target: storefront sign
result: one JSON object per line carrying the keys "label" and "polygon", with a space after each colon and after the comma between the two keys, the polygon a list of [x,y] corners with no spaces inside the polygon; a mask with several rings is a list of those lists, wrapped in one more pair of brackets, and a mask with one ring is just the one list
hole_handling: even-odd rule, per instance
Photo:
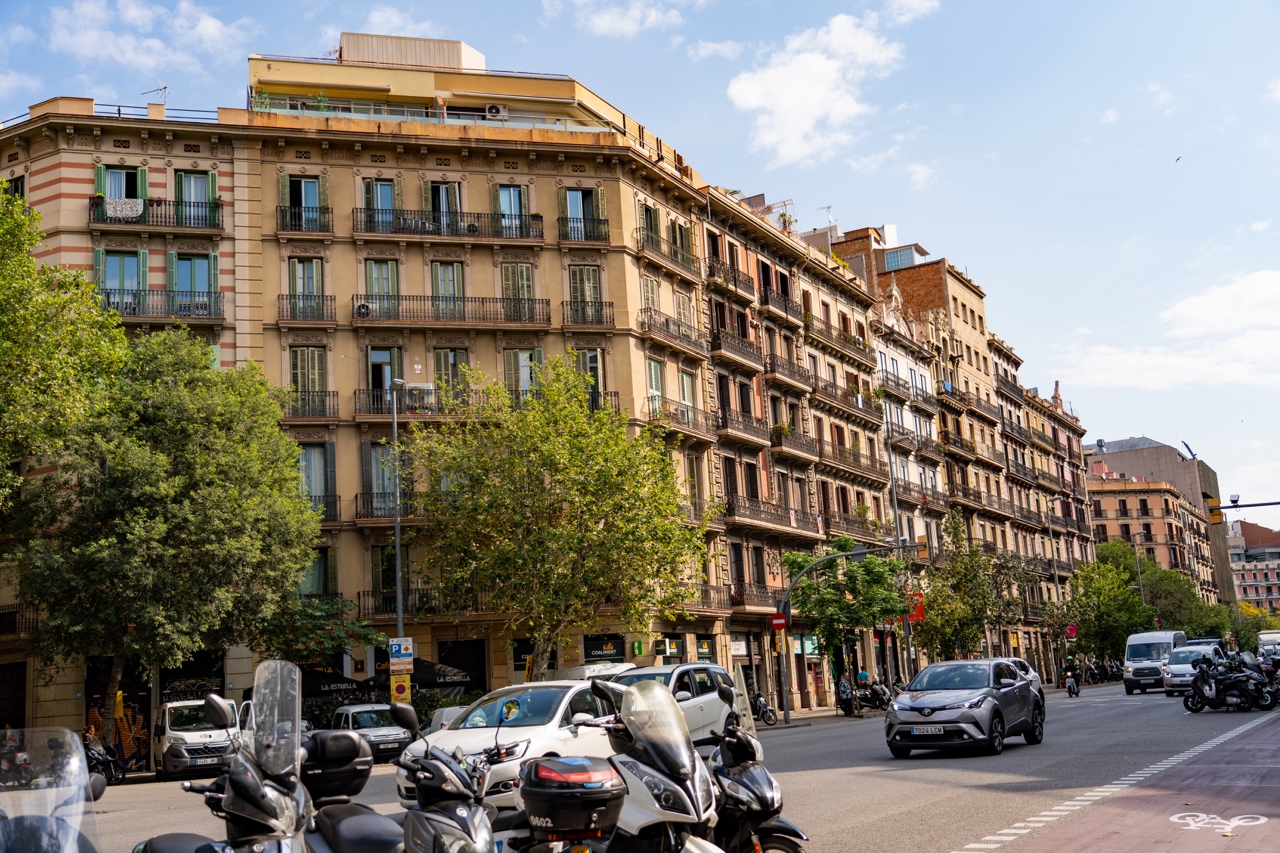
{"label": "storefront sign", "polygon": [[714,661],[714,655],[713,638],[700,636],[696,640],[696,646],[697,660],[702,661]]}
{"label": "storefront sign", "polygon": [[621,663],[625,660],[623,639],[621,635],[595,635],[584,637],[584,660],[589,663],[603,663],[608,662]]}
{"label": "storefront sign", "polygon": [[678,636],[666,636],[655,641],[655,654],[667,657],[677,657],[682,658],[684,654],[684,637]]}
{"label": "storefront sign", "polygon": [[731,654],[736,657],[748,657],[747,635],[735,633],[730,635]]}
{"label": "storefront sign", "polygon": [[[516,639],[512,646],[513,661],[517,669],[521,671],[525,670],[527,665],[526,661],[533,655],[533,641],[529,639]],[[548,668],[554,670],[557,666],[557,649],[553,647],[550,654]]]}

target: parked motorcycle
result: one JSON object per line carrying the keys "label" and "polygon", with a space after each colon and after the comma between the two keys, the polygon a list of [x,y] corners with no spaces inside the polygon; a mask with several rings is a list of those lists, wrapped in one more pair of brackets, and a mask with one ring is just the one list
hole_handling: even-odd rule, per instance
{"label": "parked motorcycle", "polygon": [[1208,663],[1202,660],[1183,700],[1184,708],[1193,713],[1198,713],[1206,708],[1213,710],[1226,708],[1241,711],[1250,711],[1253,707],[1252,690],[1249,684],[1249,676],[1241,672],[1233,672],[1224,667],[1211,668]]}
{"label": "parked motorcycle", "polygon": [[36,784],[0,786],[0,850],[4,853],[24,853],[42,851],[97,853],[102,850],[91,803],[101,797],[106,788],[105,778],[90,772],[78,738],[68,730],[60,728],[13,730],[25,752]]}
{"label": "parked motorcycle", "polygon": [[776,710],[770,706],[761,692],[757,691],[752,698],[751,702],[752,714],[753,719],[763,722],[768,726],[772,726],[776,724],[778,719]]}
{"label": "parked motorcycle", "polygon": [[863,707],[869,707],[876,710],[887,709],[892,700],[892,695],[888,689],[877,681],[872,681],[868,685],[859,687],[857,691],[858,700]]}
{"label": "parked motorcycle", "polygon": [[116,785],[125,782],[126,772],[113,746],[103,745],[100,740],[86,732],[83,739],[83,745],[91,772],[95,772],[103,775],[109,785]]}
{"label": "parked motorcycle", "polygon": [[7,746],[0,750],[0,785],[16,785],[20,787],[28,787],[35,778],[29,752],[20,746]]}

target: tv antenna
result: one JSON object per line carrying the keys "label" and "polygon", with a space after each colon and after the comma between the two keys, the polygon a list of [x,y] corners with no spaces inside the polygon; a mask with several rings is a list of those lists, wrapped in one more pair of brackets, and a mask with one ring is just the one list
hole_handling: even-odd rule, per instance
{"label": "tv antenna", "polygon": [[167,86],[163,80],[158,80],[158,87],[140,94],[147,95],[159,93],[160,95],[160,102],[163,104],[167,104]]}
{"label": "tv antenna", "polygon": [[836,224],[834,217],[831,215],[832,205],[828,205],[824,206],[820,206],[817,210],[824,211],[827,213],[828,223],[830,225]]}

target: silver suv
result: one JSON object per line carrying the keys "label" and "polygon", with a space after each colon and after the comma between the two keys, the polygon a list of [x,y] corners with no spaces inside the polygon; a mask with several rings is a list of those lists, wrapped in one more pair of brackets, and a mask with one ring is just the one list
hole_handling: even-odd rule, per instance
{"label": "silver suv", "polygon": [[1214,664],[1222,663],[1226,658],[1219,645],[1186,645],[1173,650],[1162,666],[1163,685],[1166,696],[1178,695],[1190,689],[1191,682],[1196,674],[1196,662],[1205,657],[1210,658]]}
{"label": "silver suv", "polygon": [[907,758],[914,749],[939,749],[980,747],[992,754],[1002,753],[1007,737],[1021,735],[1028,744],[1041,744],[1044,734],[1044,703],[1030,682],[1008,659],[943,662],[926,667],[892,703],[885,719],[885,737],[891,753],[896,758]]}

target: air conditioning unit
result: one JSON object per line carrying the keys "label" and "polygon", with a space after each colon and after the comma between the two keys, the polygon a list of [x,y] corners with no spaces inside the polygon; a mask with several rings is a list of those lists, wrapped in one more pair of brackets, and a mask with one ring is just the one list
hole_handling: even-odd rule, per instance
{"label": "air conditioning unit", "polygon": [[370,318],[373,314],[373,306],[366,302],[356,303],[354,314],[358,318],[365,319]]}
{"label": "air conditioning unit", "polygon": [[507,105],[501,104],[487,104],[485,110],[486,118],[493,120],[506,120],[508,117],[508,109]]}

